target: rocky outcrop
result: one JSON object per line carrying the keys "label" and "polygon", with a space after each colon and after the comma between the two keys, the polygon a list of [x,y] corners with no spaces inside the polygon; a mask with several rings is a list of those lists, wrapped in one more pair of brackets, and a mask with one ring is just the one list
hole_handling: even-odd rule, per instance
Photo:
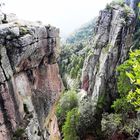
{"label": "rocky outcrop", "polygon": [[[49,139],[50,132],[49,128],[46,124],[46,119],[49,120],[49,125],[55,126],[54,129],[57,130],[57,120],[54,114],[51,113],[51,119],[46,117],[50,116],[49,115],[55,103],[59,97],[61,91],[63,87],[59,73],[59,69],[57,63],[57,58],[59,54],[59,31],[57,28],[49,26],[45,26],[40,23],[27,22],[25,21],[12,20],[12,22],[8,22],[8,21],[4,24],[0,24],[0,140],[20,139],[39,140]],[[59,132],[55,130],[55,134],[59,136]]]}
{"label": "rocky outcrop", "polygon": [[134,30],[135,15],[133,11],[125,5],[113,4],[112,2],[112,4],[102,11],[100,13],[95,30],[95,37],[93,41],[93,54],[88,57],[85,61],[82,74],[82,91],[92,97],[92,100],[94,104],[94,108],[92,110],[94,114],[95,118],[93,118],[93,125],[96,132],[96,128],[99,128],[100,124],[96,122],[100,122],[102,112],[105,111],[110,111],[110,106],[115,98],[117,97],[116,81],[115,77],[116,73],[116,67],[122,63],[123,63],[126,58],[127,58],[129,49],[130,49],[132,42],[132,34]]}

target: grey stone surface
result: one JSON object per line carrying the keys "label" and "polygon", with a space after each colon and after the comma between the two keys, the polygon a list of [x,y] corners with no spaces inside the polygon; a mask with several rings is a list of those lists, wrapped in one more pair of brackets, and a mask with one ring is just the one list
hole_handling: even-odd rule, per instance
{"label": "grey stone surface", "polygon": [[8,80],[11,76],[12,78],[13,73],[10,63],[9,58],[8,58],[6,49],[3,45],[0,50],[1,58],[1,67],[2,67],[6,77]]}
{"label": "grey stone surface", "polygon": [[[92,99],[95,106],[94,110],[95,114],[95,116],[101,116],[101,112],[104,110],[108,111],[110,108],[110,103],[117,97],[116,81],[115,77],[116,73],[115,69],[116,71],[117,66],[124,62],[128,55],[128,52],[131,46],[132,42],[132,34],[134,30],[135,13],[131,9],[128,14],[129,15],[125,15],[125,7],[123,7],[119,5],[111,5],[113,6],[109,8],[111,9],[106,9],[100,12],[100,15],[98,19],[96,28],[95,29],[95,37],[93,41],[93,54],[88,57],[85,61],[82,74],[82,88],[87,94],[92,96]],[[98,102],[103,98],[104,105],[99,110],[98,106]],[[94,124],[98,126],[98,124],[96,124],[96,118]]]}
{"label": "grey stone surface", "polygon": [[6,80],[2,69],[0,66],[0,83],[4,83],[5,79]]}
{"label": "grey stone surface", "polygon": [[[39,22],[32,22],[15,20],[13,16],[11,15],[4,24],[0,23],[0,122],[6,121],[1,125],[0,123],[0,140],[9,140],[13,139],[13,134],[16,133],[18,127],[19,128],[25,130],[25,134],[21,136],[21,139],[38,140],[48,140],[50,136],[48,135],[56,135],[52,134],[46,135],[49,130],[48,126],[44,124],[46,120],[49,115],[50,115],[51,111],[50,111],[59,97],[63,86],[61,79],[59,75],[59,71],[56,58],[59,54],[58,55],[57,49],[59,46],[59,32],[57,28],[43,25]],[[49,122],[49,126],[52,125],[50,120]],[[56,120],[54,115],[53,114],[54,120]],[[56,128],[50,127],[56,129],[57,125],[54,127]],[[49,119],[53,120],[53,118],[49,118]],[[55,121],[56,124],[58,123]],[[1,21],[1,15],[0,18]]]}

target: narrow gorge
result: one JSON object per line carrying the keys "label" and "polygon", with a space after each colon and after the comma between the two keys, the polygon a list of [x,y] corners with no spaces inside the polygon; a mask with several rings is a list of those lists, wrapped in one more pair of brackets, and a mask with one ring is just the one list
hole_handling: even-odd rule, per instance
{"label": "narrow gorge", "polygon": [[[140,105],[139,88],[140,84],[139,75],[135,74],[130,74],[132,68],[136,68],[139,64],[140,53],[132,54],[137,48],[139,51],[139,28],[140,0],[127,0],[125,1],[114,1],[106,5],[106,8],[100,12],[98,18],[96,18],[67,39],[65,43],[60,43],[59,29],[50,25],[44,25],[40,22],[31,22],[17,19],[14,14],[9,15],[1,13],[0,16],[0,140],[140,140]],[[134,104],[132,98],[126,95],[138,91],[137,100],[139,101]],[[126,97],[128,104],[122,105],[122,101],[117,104],[118,99],[122,99],[122,96]],[[120,95],[121,88],[128,89],[126,94]],[[118,70],[121,65],[124,72],[127,72],[125,76]],[[131,105],[127,112],[122,111],[126,106]],[[135,57],[130,63],[126,63],[132,56]],[[133,62],[138,64],[136,66],[132,66]],[[119,78],[122,78],[120,87]],[[139,70],[134,69],[139,74]],[[134,80],[135,76],[139,77]],[[130,68],[127,67],[131,64]]]}

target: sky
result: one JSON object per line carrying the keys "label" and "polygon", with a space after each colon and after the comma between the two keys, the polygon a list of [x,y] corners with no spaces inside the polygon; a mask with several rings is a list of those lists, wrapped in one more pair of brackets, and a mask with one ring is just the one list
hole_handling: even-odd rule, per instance
{"label": "sky", "polygon": [[15,13],[19,19],[21,19],[33,21],[41,21],[45,24],[50,24],[53,26],[60,28],[60,33],[62,37],[66,37],[76,29],[78,28],[85,23],[86,23],[91,20],[95,17],[99,15],[99,11],[105,8],[106,4],[112,1],[113,0],[3,0],[5,3],[3,10],[10,13]]}

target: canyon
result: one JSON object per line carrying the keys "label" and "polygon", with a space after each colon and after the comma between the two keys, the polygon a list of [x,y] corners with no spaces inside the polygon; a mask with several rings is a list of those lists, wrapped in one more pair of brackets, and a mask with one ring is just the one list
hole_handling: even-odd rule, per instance
{"label": "canyon", "polygon": [[[77,89],[77,93],[80,101],[85,100],[85,104],[89,105],[88,100],[93,105],[86,109],[78,107],[84,112],[81,112],[81,120],[83,127],[80,131],[81,133],[81,140],[92,140],[99,139],[99,135],[101,134],[101,125],[103,113],[113,113],[111,106],[114,101],[118,98],[117,80],[116,78],[118,74],[116,70],[119,65],[123,64],[126,59],[128,59],[129,53],[133,46],[133,37],[136,30],[137,18],[138,14],[136,13],[139,0],[126,0],[125,3],[110,3],[104,10],[100,11],[99,17],[92,23],[96,25],[90,25],[92,29],[89,33],[92,37],[90,37],[90,47],[86,50],[83,45],[79,45],[78,47],[63,53],[60,42],[59,29],[50,25],[44,25],[40,22],[31,22],[17,19],[14,14],[8,15],[1,13],[0,16],[0,140],[59,140],[63,138],[57,118],[56,113],[58,103],[62,93],[66,87],[64,87],[64,75],[66,74],[67,78],[65,81],[67,84],[69,80]],[[116,131],[107,139],[114,140],[126,140],[125,135],[121,134],[119,135]],[[73,53],[78,58],[74,65],[81,65],[77,69],[76,74],[72,77],[72,67]],[[90,116],[86,116],[90,107]],[[92,120],[82,120],[84,118],[89,118]],[[78,80],[78,83],[75,83],[74,79]],[[139,131],[137,137],[140,137]],[[140,114],[137,111],[137,116]],[[84,56],[83,59],[79,57]],[[86,40],[89,37],[85,37]],[[66,68],[68,68],[66,73]]]}

